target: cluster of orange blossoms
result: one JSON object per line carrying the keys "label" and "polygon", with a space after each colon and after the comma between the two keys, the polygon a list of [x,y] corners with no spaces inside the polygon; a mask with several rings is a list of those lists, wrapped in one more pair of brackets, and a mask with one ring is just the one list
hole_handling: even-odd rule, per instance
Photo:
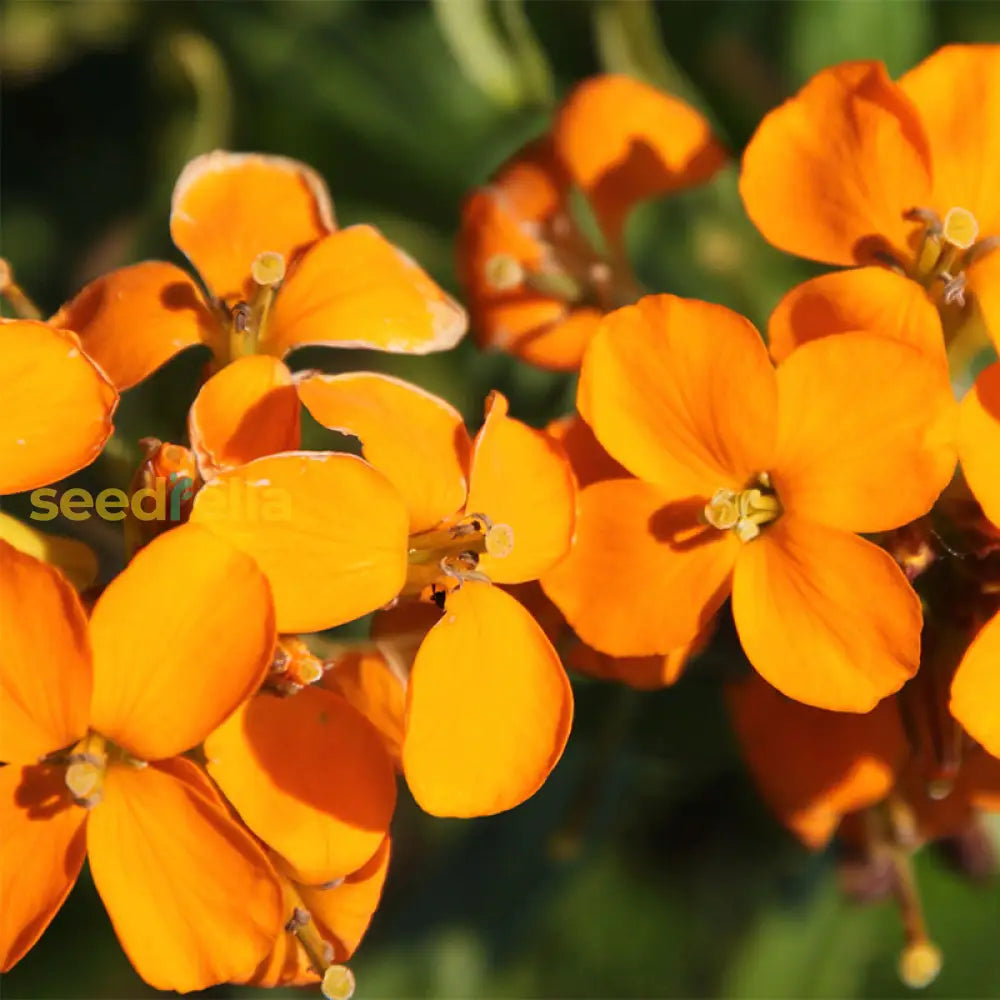
{"label": "cluster of orange blossoms", "polygon": [[[930,982],[942,961],[925,928],[909,860],[925,841],[975,837],[979,811],[1000,806],[1000,363],[986,368],[957,402],[958,362],[1000,336],[1000,47],[945,47],[894,83],[879,63],[847,63],[824,71],[762,121],[744,153],[739,186],[748,214],[768,241],[791,253],[841,267],[790,290],[769,319],[766,343],[749,321],[719,305],[641,292],[628,266],[624,223],[635,202],[709,182],[728,158],[700,113],[632,78],[605,75],[582,82],[558,109],[550,132],[521,151],[465,203],[458,253],[477,339],[548,368],[579,372],[577,412],[539,431],[514,418],[496,391],[475,434],[447,401],[383,373],[292,371],[282,358],[306,344],[422,354],[453,347],[466,331],[465,311],[373,227],[337,229],[325,184],[305,165],[278,157],[212,152],[189,163],[174,188],[169,231],[195,271],[144,261],[100,277],[44,322],[6,271],[3,294],[22,317],[0,323],[0,495],[36,490],[92,463],[110,438],[117,399],[186,347],[207,345],[212,357],[189,411],[187,445],[148,440],[132,492],[165,481],[177,518],[150,521],[124,514],[125,569],[99,587],[88,551],[0,514],[0,949],[5,970],[30,950],[66,898],[86,859],[123,948],[140,975],[157,989],[191,991],[219,983],[320,984],[329,998],[354,991],[347,966],[378,903],[388,864],[397,772],[426,812],[458,818],[496,814],[530,798],[558,761],[571,731],[574,699],[565,666],[641,688],[671,685],[708,641],[726,599],[751,672],[727,686],[733,723],[761,792],[785,824],[813,849],[840,833],[855,875],[900,900],[906,933],[899,972],[911,986]],[[300,407],[320,425],[360,440],[361,455],[300,449]],[[331,651],[309,635],[371,615],[371,641]]]}

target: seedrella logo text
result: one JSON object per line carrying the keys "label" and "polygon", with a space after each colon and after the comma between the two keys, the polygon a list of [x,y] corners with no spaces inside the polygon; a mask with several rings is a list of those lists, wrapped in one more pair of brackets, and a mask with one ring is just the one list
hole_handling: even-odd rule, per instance
{"label": "seedrella logo text", "polygon": [[[38,488],[30,494],[31,506],[30,519],[37,521],[52,521],[59,515],[71,521],[83,521],[95,516],[106,521],[123,521],[130,515],[140,521],[182,522],[195,495],[195,485],[192,479],[174,472],[168,477],[157,477],[153,484],[130,493],[116,488],[105,489],[95,495],[83,488],[71,488],[61,493],[52,487]],[[247,484],[239,480],[224,483],[217,483],[200,494],[199,507],[211,516],[230,516],[241,520],[286,521],[291,519],[291,500],[287,491],[261,483]]]}

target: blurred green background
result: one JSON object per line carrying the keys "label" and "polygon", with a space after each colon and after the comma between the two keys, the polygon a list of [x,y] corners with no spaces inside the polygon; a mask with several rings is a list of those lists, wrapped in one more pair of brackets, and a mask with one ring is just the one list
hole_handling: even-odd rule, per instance
{"label": "blurred green background", "polygon": [[[340,223],[373,222],[455,293],[453,246],[461,199],[521,144],[544,128],[553,103],[578,79],[603,69],[634,73],[686,97],[707,113],[737,154],[763,113],[826,64],[850,58],[881,58],[898,74],[947,41],[1000,41],[1000,3],[909,0],[761,2],[392,2],[270,0],[208,3],[10,0],[2,8],[2,253],[44,310],[53,310],[86,281],[109,268],[152,256],[180,260],[166,232],[169,194],[176,175],[189,157],[215,147],[276,152],[309,162],[330,182]],[[827,998],[903,996],[894,971],[902,935],[891,903],[859,908],[838,893],[834,856],[805,853],[760,807],[727,730],[718,680],[732,665],[725,639],[672,690],[645,694],[580,679],[576,728],[565,758],[538,796],[509,815],[470,822],[431,820],[403,796],[395,824],[395,851],[384,902],[354,963],[360,997],[646,997]],[[709,187],[640,209],[628,228],[632,258],[645,287],[721,301],[763,324],[778,296],[810,270],[766,246],[743,216],[731,168]],[[3,997],[149,997],[123,956],[86,875],[39,945],[0,984]],[[310,350],[296,364],[335,370],[362,366],[396,372],[444,395],[477,422],[486,390],[506,390],[517,415],[539,426],[572,406],[572,380],[477,352],[470,341],[448,355],[416,359]],[[1000,997],[1000,887],[973,887],[925,851],[918,867],[932,931],[947,958],[929,997]],[[118,486],[127,482],[143,434],[181,441],[202,358],[180,357],[123,401],[115,447],[85,476]],[[91,534],[108,573],[121,561],[120,542],[112,527]],[[208,996],[254,996],[253,990],[219,987]]]}

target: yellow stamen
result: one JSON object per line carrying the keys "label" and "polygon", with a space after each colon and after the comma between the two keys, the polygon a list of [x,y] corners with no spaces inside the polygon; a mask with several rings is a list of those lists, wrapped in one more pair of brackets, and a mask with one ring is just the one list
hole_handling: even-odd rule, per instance
{"label": "yellow stamen", "polygon": [[739,491],[725,488],[718,489],[704,509],[704,521],[718,530],[733,530],[742,543],[758,537],[763,526],[777,519],[782,511],[779,501],[773,493],[767,491],[770,480],[765,472],[757,479],[761,487],[753,487]]}
{"label": "yellow stamen", "polygon": [[96,733],[89,733],[73,749],[68,758],[69,764],[66,770],[65,779],[66,784],[77,804],[89,809],[97,805],[103,796],[103,779],[107,765],[106,742],[105,738]]}
{"label": "yellow stamen", "polygon": [[424,593],[425,589],[448,579],[489,581],[485,575],[477,571],[479,558],[484,552],[501,559],[510,554],[514,545],[514,530],[507,524],[494,524],[485,514],[469,514],[453,523],[410,536],[409,544],[409,570],[403,594],[412,596]]}
{"label": "yellow stamen", "polygon": [[348,967],[343,965],[330,965],[323,976],[321,986],[322,994],[329,1000],[349,1000],[354,995],[356,983],[354,975]]}
{"label": "yellow stamen", "polygon": [[255,353],[259,342],[265,333],[275,298],[286,273],[286,263],[282,254],[268,251],[257,255],[251,264],[250,271],[256,288],[249,302],[239,302],[233,307],[230,317],[229,344],[229,361]]}
{"label": "yellow stamen", "polygon": [[497,558],[503,558],[509,555],[514,546],[514,533],[512,527],[506,524],[492,524],[488,529],[485,536],[485,550],[491,556]]}
{"label": "yellow stamen", "polygon": [[328,1000],[350,1000],[355,991],[355,979],[350,969],[343,965],[333,964],[334,952],[333,946],[321,937],[308,910],[301,906],[296,906],[285,927],[286,932],[295,934],[314,971],[321,979],[321,991]]}
{"label": "yellow stamen", "polygon": [[954,207],[949,210],[944,219],[942,227],[942,237],[960,250],[966,250],[972,247],[978,237],[979,229],[978,223],[972,213],[962,207]]}
{"label": "yellow stamen", "polygon": [[256,284],[268,287],[280,284],[284,279],[286,271],[285,259],[280,253],[267,251],[258,255],[251,264],[251,276]]}
{"label": "yellow stamen", "polygon": [[510,254],[496,254],[485,261],[484,272],[487,283],[496,291],[510,291],[523,283],[525,275],[522,265]]}
{"label": "yellow stamen", "polygon": [[941,950],[933,943],[925,940],[908,945],[901,952],[898,964],[898,971],[901,981],[910,989],[921,989],[927,987],[936,979],[943,965],[943,956]]}

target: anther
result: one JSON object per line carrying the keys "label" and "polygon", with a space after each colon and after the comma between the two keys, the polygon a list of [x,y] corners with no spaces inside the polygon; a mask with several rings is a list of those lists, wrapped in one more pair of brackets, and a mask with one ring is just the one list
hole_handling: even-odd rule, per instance
{"label": "anther", "polygon": [[329,1000],[349,1000],[354,994],[356,986],[355,978],[349,967],[342,965],[330,965],[323,975],[321,986],[322,994]]}
{"label": "anther", "polygon": [[492,524],[487,530],[485,536],[485,543],[486,553],[496,558],[503,558],[509,555],[514,546],[514,535],[513,528],[506,524]]}
{"label": "anther", "polygon": [[769,491],[770,477],[763,472],[757,481],[761,486],[738,491],[726,488],[718,489],[703,511],[704,522],[719,530],[733,530],[741,542],[748,542],[759,536],[762,527],[781,516],[781,506],[776,496]]}
{"label": "anther", "polygon": [[898,965],[899,978],[910,989],[922,989],[930,985],[939,974],[943,964],[943,956],[941,950],[929,940],[920,940],[907,945],[900,954]]}
{"label": "anther", "polygon": [[972,213],[962,207],[954,207],[949,210],[944,219],[941,228],[941,234],[945,240],[962,250],[970,249],[976,241],[979,231],[978,223]]}
{"label": "anther", "polygon": [[105,739],[96,733],[89,733],[74,748],[67,758],[68,765],[64,779],[67,787],[77,804],[89,809],[97,805],[103,797],[103,779],[107,764],[107,759],[105,751],[106,743]]}
{"label": "anther", "polygon": [[268,287],[276,286],[283,281],[286,273],[286,266],[284,257],[280,253],[268,251],[258,254],[251,265],[251,276],[257,285]]}
{"label": "anther", "polygon": [[509,291],[521,285],[525,277],[525,273],[521,264],[511,254],[497,254],[486,260],[484,267],[484,273],[487,283],[496,291]]}

